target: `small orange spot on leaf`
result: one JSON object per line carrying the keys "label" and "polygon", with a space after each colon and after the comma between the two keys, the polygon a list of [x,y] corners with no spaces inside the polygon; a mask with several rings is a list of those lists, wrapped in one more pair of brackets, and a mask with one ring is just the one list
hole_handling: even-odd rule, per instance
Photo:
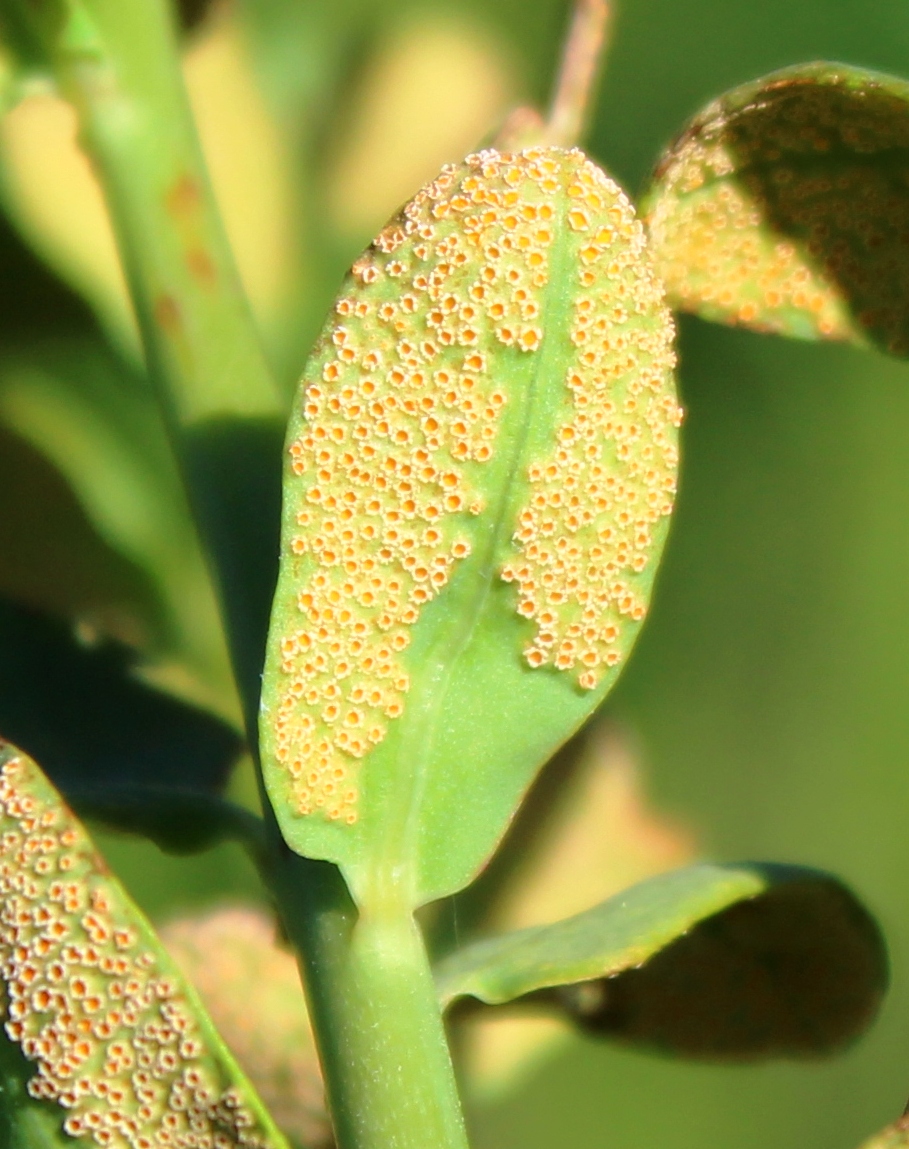
{"label": "small orange spot on leaf", "polygon": [[201,201],[202,195],[199,185],[193,178],[184,173],[175,182],[167,194],[166,201],[167,210],[173,216],[178,218],[186,216],[195,210]]}

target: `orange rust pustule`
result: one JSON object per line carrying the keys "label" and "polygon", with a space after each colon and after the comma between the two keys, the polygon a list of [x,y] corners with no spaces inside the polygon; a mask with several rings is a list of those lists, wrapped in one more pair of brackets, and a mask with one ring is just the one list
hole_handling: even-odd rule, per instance
{"label": "orange rust pustule", "polygon": [[713,319],[742,324],[756,330],[829,339],[872,340],[885,349],[904,356],[909,348],[909,317],[901,302],[909,291],[909,266],[904,256],[909,234],[909,206],[904,190],[909,173],[909,109],[906,98],[869,77],[830,67],[747,86],[710,106],[678,140],[656,173],[649,221],[658,267],[675,305]]}
{"label": "orange rust pustule", "polygon": [[285,538],[288,561],[299,567],[298,627],[278,636],[283,682],[274,716],[275,758],[289,771],[297,810],[351,823],[357,819],[356,762],[385,738],[389,723],[402,715],[410,681],[400,659],[422,610],[446,585],[456,564],[470,555],[472,541],[462,525],[485,508],[473,476],[493,458],[506,391],[496,384],[493,359],[503,346],[519,356],[536,354],[542,342],[541,293],[549,281],[550,250],[554,242],[564,157],[539,150],[513,155],[485,152],[448,167],[392,220],[352,270],[352,283],[340,300],[306,381],[299,426],[289,445],[291,475],[299,480],[287,485],[298,531]]}
{"label": "orange rust pustule", "polygon": [[116,885],[104,876],[92,843],[27,758],[12,756],[0,770],[0,971],[4,986],[5,1032],[37,1068],[27,1085],[30,1096],[59,1105],[65,1110],[64,1132],[112,1149],[264,1149],[266,1142],[238,1090],[222,1081],[179,983],[162,966],[129,918]]}
{"label": "orange rust pustule", "polygon": [[493,458],[506,392],[495,384],[493,359],[505,347],[518,356],[537,354],[543,340],[542,302],[563,194],[564,168],[587,162],[582,154],[537,149],[513,155],[485,152],[445,169],[385,228],[367,254],[354,265],[352,289],[340,299],[304,396],[302,432],[290,442],[291,472],[298,476],[296,521],[301,530],[284,541],[307,575],[297,598],[301,627],[279,637],[284,680],[275,715],[275,756],[289,771],[299,814],[321,811],[331,819],[356,820],[357,792],[353,764],[386,737],[388,722],[402,715],[410,679],[399,659],[422,608],[446,586],[455,565],[470,553],[471,541],[461,524],[485,508],[473,475]]}
{"label": "orange rust pustule", "polygon": [[194,278],[206,288],[213,287],[217,281],[217,272],[214,262],[202,246],[196,246],[188,250],[186,257],[187,265]]}
{"label": "orange rust pustule", "polygon": [[258,907],[237,905],[220,907],[171,921],[162,929],[160,937],[200,995],[218,1030],[249,1076],[278,1126],[305,1149],[331,1149],[333,1141],[319,1064],[304,998],[300,992],[300,975],[293,952],[278,943],[274,918]]}
{"label": "orange rust pustule", "polygon": [[168,212],[176,218],[184,218],[197,210],[202,202],[202,191],[197,181],[187,174],[183,174],[173,183],[166,196],[166,204]]}
{"label": "orange rust pustule", "polygon": [[577,352],[564,378],[573,408],[571,417],[555,428],[553,453],[529,467],[530,499],[520,512],[514,539],[521,553],[504,567],[501,578],[518,586],[518,613],[536,623],[536,632],[523,654],[534,670],[547,666],[573,674],[583,690],[595,689],[606,672],[618,666],[626,649],[628,622],[639,623],[646,614],[647,598],[635,581],[656,559],[655,526],[673,511],[678,461],[676,433],[683,417],[672,386],[674,325],[646,251],[643,228],[625,194],[595,165],[585,160],[567,183],[567,223],[577,240],[578,258],[569,282],[573,304],[569,337]]}
{"label": "orange rust pustule", "polygon": [[172,295],[162,293],[156,299],[154,305],[154,311],[156,322],[171,338],[179,334],[182,330],[182,319],[179,305]]}

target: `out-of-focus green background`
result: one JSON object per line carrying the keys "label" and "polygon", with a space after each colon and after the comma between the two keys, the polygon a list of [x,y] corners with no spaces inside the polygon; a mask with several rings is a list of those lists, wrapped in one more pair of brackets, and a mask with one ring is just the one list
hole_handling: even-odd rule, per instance
{"label": "out-of-focus green background", "polygon": [[[788,343],[686,321],[681,324],[681,384],[687,415],[679,508],[652,616],[626,674],[606,709],[639,736],[653,803],[694,829],[702,852],[716,858],[789,860],[830,868],[850,883],[880,917],[892,948],[893,988],[880,1021],[856,1049],[830,1063],[716,1068],[661,1061],[575,1039],[526,1079],[515,1093],[474,1113],[477,1146],[504,1149],[570,1144],[577,1149],[850,1149],[902,1110],[909,1087],[909,365],[841,348]],[[448,0],[434,4],[384,0],[246,0],[246,23],[276,130],[307,139],[304,151],[283,153],[285,183],[255,190],[273,171],[255,158],[233,170],[238,235],[246,223],[248,277],[276,364],[290,383],[342,271],[390,209],[444,158],[456,159],[515,100],[545,94],[567,10],[562,0]],[[661,146],[700,105],[725,88],[799,60],[829,58],[909,75],[909,4],[900,0],[623,0],[588,150],[633,192],[639,191]],[[165,858],[150,847],[105,835],[108,854],[153,915],[257,887],[251,868],[228,846],[189,861]],[[47,250],[92,299],[117,339],[130,345],[109,267],[84,274],[85,249],[62,257],[56,238]],[[310,211],[291,239],[267,225],[274,211],[296,220],[296,198]],[[215,135],[231,135],[231,106],[209,107]],[[232,49],[206,57],[208,70],[232,68]],[[21,209],[24,233],[48,226]],[[60,317],[39,311],[29,321],[50,328]],[[248,114],[250,96],[242,87],[231,95]],[[276,266],[297,256],[302,273]]]}

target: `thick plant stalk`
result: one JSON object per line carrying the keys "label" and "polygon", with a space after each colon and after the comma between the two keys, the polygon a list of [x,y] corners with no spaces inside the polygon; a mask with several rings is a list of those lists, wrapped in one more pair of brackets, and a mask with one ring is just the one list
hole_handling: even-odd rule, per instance
{"label": "thick plant stalk", "polygon": [[299,952],[337,1141],[345,1149],[468,1149],[463,1119],[435,987],[420,930],[407,908],[388,906],[383,911],[359,915],[335,866],[303,859],[287,853],[274,871],[289,934]]}

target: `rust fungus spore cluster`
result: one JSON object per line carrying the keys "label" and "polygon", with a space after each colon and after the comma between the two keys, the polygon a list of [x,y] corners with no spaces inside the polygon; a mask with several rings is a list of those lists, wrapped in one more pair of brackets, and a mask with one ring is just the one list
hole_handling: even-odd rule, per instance
{"label": "rust fungus spore cluster", "polygon": [[265,1142],[236,1088],[226,1086],[175,978],[160,968],[159,959],[142,939],[114,883],[104,875],[90,841],[35,768],[25,757],[10,757],[0,771],[0,950],[6,1033],[37,1068],[27,1087],[32,1097],[55,1103],[66,1111],[64,1132],[112,1149],[263,1149]]}
{"label": "rust fungus spore cluster", "polygon": [[909,265],[904,257],[909,231],[905,186],[909,175],[909,115],[905,101],[872,84],[859,92],[835,76],[776,79],[746,97],[733,96],[710,107],[680,139],[657,174],[658,190],[648,220],[658,270],[677,306],[768,332],[848,340],[864,330],[888,350],[903,354],[909,349],[909,320],[898,302],[909,290]]}
{"label": "rust fungus spore cluster", "polygon": [[[422,608],[440,593],[475,544],[474,519],[506,496],[487,480],[498,451],[520,450],[499,435],[510,404],[529,403],[525,388],[550,341],[558,371],[544,386],[562,388],[567,420],[552,428],[552,454],[533,467],[516,455],[517,490],[531,490],[531,501],[513,524],[516,560],[499,573],[517,584],[516,610],[538,628],[525,653],[527,665],[573,670],[582,688],[593,688],[604,668],[613,665],[622,615],[639,620],[645,607],[626,576],[646,566],[652,524],[671,510],[676,460],[673,429],[680,415],[670,386],[672,323],[648,263],[642,261],[643,233],[625,196],[580,151],[537,148],[514,154],[486,150],[442,171],[385,229],[357,263],[303,381],[302,401],[291,422],[284,546],[297,601],[272,642],[280,645],[281,681],[270,721],[274,756],[290,776],[295,810],[353,824],[358,817],[357,762],[385,738],[389,723],[403,714],[410,682],[404,655]],[[566,292],[573,298],[573,319],[567,320]],[[558,257],[560,280],[550,283]]]}
{"label": "rust fungus spore cluster", "polygon": [[673,510],[678,459],[675,431],[683,418],[671,381],[675,363],[673,322],[663,302],[663,289],[646,255],[643,229],[625,195],[587,159],[566,173],[567,225],[577,238],[578,257],[573,266],[571,287],[573,306],[569,337],[575,351],[564,381],[572,399],[572,416],[556,427],[554,453],[529,467],[531,498],[519,514],[515,539],[521,554],[503,568],[502,577],[519,585],[518,613],[536,622],[537,633],[524,652],[528,665],[575,672],[580,687],[592,690],[607,671],[621,662],[626,619],[641,622],[646,612],[646,598],[633,584],[654,558],[653,526]]}

